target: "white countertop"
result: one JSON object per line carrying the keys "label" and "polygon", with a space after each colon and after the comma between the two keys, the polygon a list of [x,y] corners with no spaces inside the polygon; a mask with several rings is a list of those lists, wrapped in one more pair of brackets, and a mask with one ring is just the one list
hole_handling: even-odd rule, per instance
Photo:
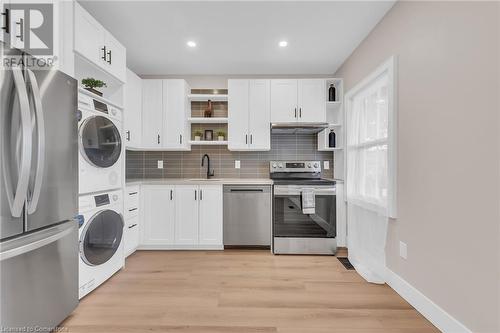
{"label": "white countertop", "polygon": [[198,184],[207,185],[211,184],[218,185],[272,185],[273,181],[268,178],[214,178],[207,180],[208,179],[196,178],[191,179],[189,178],[165,178],[161,179],[126,179],[126,186],[143,185],[194,185]]}

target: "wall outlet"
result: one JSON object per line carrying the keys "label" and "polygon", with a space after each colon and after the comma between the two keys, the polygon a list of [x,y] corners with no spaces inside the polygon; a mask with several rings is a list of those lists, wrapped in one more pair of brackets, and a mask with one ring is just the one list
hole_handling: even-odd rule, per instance
{"label": "wall outlet", "polygon": [[235,160],[235,167],[236,169],[240,169],[241,165],[240,160]]}
{"label": "wall outlet", "polygon": [[399,247],[400,257],[404,258],[402,259],[407,259],[407,244],[401,241],[399,243]]}
{"label": "wall outlet", "polygon": [[163,169],[163,160],[158,160],[157,163],[157,168],[159,169]]}
{"label": "wall outlet", "polygon": [[324,161],[324,164],[323,169],[326,170],[330,169],[330,166],[329,161]]}

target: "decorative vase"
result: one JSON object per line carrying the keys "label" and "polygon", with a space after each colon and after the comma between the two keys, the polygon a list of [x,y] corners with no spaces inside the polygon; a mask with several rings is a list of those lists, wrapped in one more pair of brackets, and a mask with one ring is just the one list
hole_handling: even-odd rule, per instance
{"label": "decorative vase", "polygon": [[195,141],[201,141],[201,136],[195,136],[194,139],[195,137]]}
{"label": "decorative vase", "polygon": [[103,93],[93,88],[88,87],[84,87],[84,89],[89,91],[101,97],[103,96]]}
{"label": "decorative vase", "polygon": [[218,141],[224,141],[225,137],[223,136],[218,136]]}
{"label": "decorative vase", "polygon": [[213,111],[212,105],[212,101],[210,100],[208,100],[208,104],[207,107],[204,112],[204,117],[208,117],[206,118],[212,117]]}

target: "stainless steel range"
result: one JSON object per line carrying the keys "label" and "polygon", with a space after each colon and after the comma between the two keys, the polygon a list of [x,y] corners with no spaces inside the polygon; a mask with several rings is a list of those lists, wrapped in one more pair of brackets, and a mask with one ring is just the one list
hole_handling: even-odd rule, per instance
{"label": "stainless steel range", "polygon": [[335,181],[321,178],[321,161],[270,161],[270,177],[274,180],[273,209],[273,241],[272,248],[274,254],[320,254],[331,255],[335,254],[337,248],[336,241],[336,194]]}

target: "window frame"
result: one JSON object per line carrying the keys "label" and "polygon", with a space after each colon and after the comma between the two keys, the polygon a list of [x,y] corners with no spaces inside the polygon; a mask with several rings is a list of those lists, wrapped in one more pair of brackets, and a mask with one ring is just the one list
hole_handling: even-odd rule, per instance
{"label": "window frame", "polygon": [[[387,167],[388,171],[387,180],[387,215],[392,218],[397,218],[397,112],[396,108],[397,104],[397,60],[396,56],[391,56],[346,93],[345,98],[345,112],[352,112],[353,104],[353,98],[368,86],[373,83],[381,76],[387,73],[388,77],[388,130],[387,138],[373,140],[352,145],[348,145],[347,140],[349,128],[348,120],[346,123],[346,152],[345,165],[346,175],[349,171],[347,165],[349,157],[349,150],[354,149],[366,149],[387,143]],[[354,198],[354,201],[361,200],[365,205],[372,206],[372,209],[380,211],[380,206],[375,203],[364,198]],[[346,177],[346,194],[349,193],[349,186],[348,177]],[[348,195],[346,196],[350,202]]]}

